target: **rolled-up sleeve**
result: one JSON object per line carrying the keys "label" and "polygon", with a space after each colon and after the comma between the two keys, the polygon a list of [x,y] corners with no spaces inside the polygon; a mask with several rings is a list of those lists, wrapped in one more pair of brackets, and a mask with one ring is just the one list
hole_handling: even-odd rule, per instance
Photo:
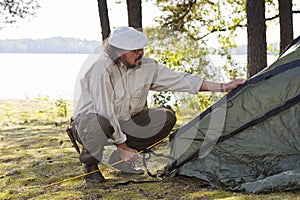
{"label": "rolled-up sleeve", "polygon": [[156,64],[156,73],[154,77],[153,83],[151,87],[151,90],[160,91],[169,91],[184,92],[188,92],[193,94],[197,94],[203,82],[203,77],[199,76],[195,76],[187,73],[181,72],[176,72],[165,66],[160,64]]}

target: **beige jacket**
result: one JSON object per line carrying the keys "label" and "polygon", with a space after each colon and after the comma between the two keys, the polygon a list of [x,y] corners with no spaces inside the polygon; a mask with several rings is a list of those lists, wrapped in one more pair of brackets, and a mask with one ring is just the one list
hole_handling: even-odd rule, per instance
{"label": "beige jacket", "polygon": [[156,61],[145,56],[142,61],[142,65],[132,69],[128,69],[124,66],[119,67],[114,64],[107,54],[104,53],[84,72],[76,90],[80,90],[80,94],[73,116],[75,120],[85,113],[97,113],[105,117],[109,120],[115,131],[109,141],[116,144],[122,143],[126,141],[126,136],[122,131],[119,124],[119,120],[129,120],[134,114],[142,111],[145,107],[149,90],[160,91],[170,91],[187,92],[197,94],[203,82],[203,78],[180,72],[174,72],[169,68],[157,63]]}

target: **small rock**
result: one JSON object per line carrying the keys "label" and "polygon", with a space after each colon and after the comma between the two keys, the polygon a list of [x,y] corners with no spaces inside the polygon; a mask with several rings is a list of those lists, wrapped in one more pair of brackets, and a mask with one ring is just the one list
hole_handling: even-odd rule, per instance
{"label": "small rock", "polygon": [[16,169],[13,169],[13,170],[7,173],[6,176],[10,176],[15,175],[18,173]]}
{"label": "small rock", "polygon": [[41,162],[40,161],[39,166],[44,166],[46,164],[43,160],[43,162]]}

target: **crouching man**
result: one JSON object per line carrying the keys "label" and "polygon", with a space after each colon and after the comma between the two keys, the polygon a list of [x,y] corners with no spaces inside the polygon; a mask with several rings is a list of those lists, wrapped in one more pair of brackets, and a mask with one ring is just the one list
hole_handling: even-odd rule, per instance
{"label": "crouching man", "polygon": [[[246,82],[242,79],[237,79],[228,83],[216,83],[203,80],[202,77],[180,72],[175,72],[165,66],[160,64],[155,60],[144,56],[144,48],[148,42],[147,36],[131,27],[120,27],[113,31],[109,38],[103,44],[104,52],[99,56],[97,60],[90,65],[81,76],[79,86],[75,89],[79,91],[80,95],[73,116],[73,135],[82,146],[82,150],[79,158],[85,173],[98,170],[98,163],[101,162],[105,145],[114,144],[117,148],[111,155],[108,161],[114,167],[124,172],[134,174],[144,174],[143,170],[134,168],[131,162],[140,157],[139,152],[168,136],[176,121],[175,113],[171,110],[164,108],[147,108],[146,103],[149,90],[160,91],[169,91],[188,92],[196,95],[199,91],[229,91]],[[100,170],[85,177],[86,181],[96,183],[106,181]]]}

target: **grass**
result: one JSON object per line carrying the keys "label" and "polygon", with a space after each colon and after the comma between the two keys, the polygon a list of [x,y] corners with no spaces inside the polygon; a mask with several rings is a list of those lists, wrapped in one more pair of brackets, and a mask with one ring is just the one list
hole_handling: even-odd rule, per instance
{"label": "grass", "polygon": [[[155,181],[157,180],[146,175],[130,176],[103,165],[99,165],[101,170],[106,178],[108,182],[100,184],[95,184],[87,183],[81,178],[76,179],[48,187],[44,187],[52,183],[75,177],[82,174],[81,164],[78,159],[78,155],[69,140],[65,133],[64,126],[68,124],[68,117],[61,117],[61,109],[56,102],[46,99],[41,99],[37,100],[0,100],[0,199],[113,199],[300,199],[299,193],[274,193],[261,195],[237,193],[221,190],[213,189],[199,179],[179,176],[168,178],[164,181],[124,185],[114,187],[116,183],[125,182],[129,180],[140,181]],[[180,126],[198,114],[195,111],[177,112],[178,123],[176,127]],[[67,114],[71,113],[70,104],[67,104],[68,110]]]}

